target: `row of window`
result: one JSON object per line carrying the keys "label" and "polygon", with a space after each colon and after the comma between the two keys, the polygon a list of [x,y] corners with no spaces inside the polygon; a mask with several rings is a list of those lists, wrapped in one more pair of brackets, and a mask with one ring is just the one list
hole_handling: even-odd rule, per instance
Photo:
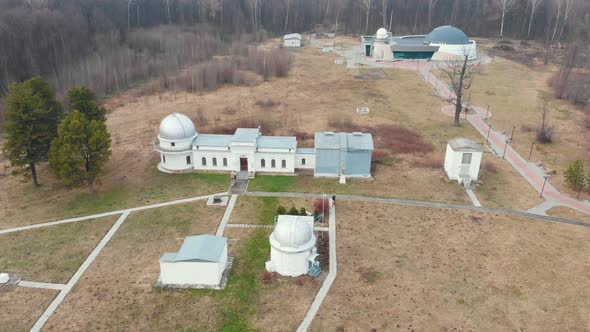
{"label": "row of window", "polygon": [[[212,161],[212,166],[218,166],[218,162],[216,157],[213,157],[211,161]],[[207,166],[207,159],[206,157],[202,157],[201,164],[202,162],[202,166]],[[223,158],[222,161],[222,163],[223,167],[227,167],[227,158]]]}
{"label": "row of window", "polygon": [[[266,163],[265,159],[261,159],[260,162],[261,169],[266,167]],[[272,159],[271,162],[271,168],[276,168],[276,163],[275,159]],[[281,168],[286,168],[286,160],[282,160],[281,163]]]}

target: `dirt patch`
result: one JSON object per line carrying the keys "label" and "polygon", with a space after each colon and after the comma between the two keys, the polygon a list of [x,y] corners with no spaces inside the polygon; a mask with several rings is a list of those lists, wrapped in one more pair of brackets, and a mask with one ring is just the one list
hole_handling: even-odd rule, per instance
{"label": "dirt patch", "polygon": [[590,216],[577,211],[573,209],[561,206],[560,206],[549,209],[546,212],[548,215],[553,216],[583,221],[590,222]]}
{"label": "dirt patch", "polygon": [[0,315],[0,330],[5,331],[26,331],[30,330],[37,320],[45,310],[46,308],[58,293],[56,290],[34,289],[14,286],[9,287],[0,287]]}
{"label": "dirt patch", "polygon": [[590,250],[590,233],[583,227],[476,212],[396,206],[384,204],[341,202],[337,206],[338,242],[338,276],[313,323],[312,331],[331,331],[340,326],[346,331],[375,329],[379,331],[400,330],[504,330],[539,329],[561,330],[565,328],[584,330],[590,322],[585,308],[589,305],[590,291],[586,285],[590,274],[590,261],[580,258],[580,253]]}

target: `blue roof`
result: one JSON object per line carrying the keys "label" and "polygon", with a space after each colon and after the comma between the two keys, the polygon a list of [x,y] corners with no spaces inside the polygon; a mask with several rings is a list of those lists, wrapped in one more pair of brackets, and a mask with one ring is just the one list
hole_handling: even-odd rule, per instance
{"label": "blue roof", "polygon": [[205,146],[224,147],[228,147],[232,141],[233,135],[207,134],[198,134],[198,135],[193,142],[193,145],[198,146]]}
{"label": "blue roof", "polygon": [[194,261],[217,262],[222,261],[222,255],[227,243],[227,238],[206,234],[200,235],[186,237],[178,253],[176,253],[173,259],[171,254],[165,254],[161,259],[167,258],[171,261],[177,262],[186,261]]}
{"label": "blue roof", "polygon": [[258,136],[259,136],[260,132],[258,128],[238,128],[234,133],[232,141],[235,142],[255,143]]}
{"label": "blue roof", "polygon": [[469,44],[469,40],[466,34],[461,30],[455,27],[449,25],[437,27],[426,36],[426,41],[430,43],[435,43],[458,44]]}
{"label": "blue roof", "polygon": [[296,151],[297,154],[315,154],[315,149],[311,148],[297,148]]}
{"label": "blue roof", "polygon": [[357,150],[373,150],[373,140],[371,134],[358,132],[352,133],[341,133],[323,132],[315,133],[315,149],[334,149]]}
{"label": "blue roof", "polygon": [[257,140],[257,147],[262,148],[275,148],[292,149],[296,149],[297,144],[296,137],[292,136],[259,136]]}

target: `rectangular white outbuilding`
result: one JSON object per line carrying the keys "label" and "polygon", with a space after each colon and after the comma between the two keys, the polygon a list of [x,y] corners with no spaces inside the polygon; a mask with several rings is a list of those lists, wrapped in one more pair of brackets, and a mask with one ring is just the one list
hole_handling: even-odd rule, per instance
{"label": "rectangular white outbuilding", "polygon": [[283,46],[286,47],[292,47],[296,48],[301,47],[302,36],[297,33],[294,33],[290,34],[284,35],[283,40]]}
{"label": "rectangular white outbuilding", "polygon": [[183,244],[177,253],[166,253],[160,259],[160,265],[161,271],[158,283],[164,287],[193,288],[219,288],[221,283],[222,277],[228,263],[227,246],[227,238],[205,234],[185,238]]}
{"label": "rectangular white outbuilding", "polygon": [[445,158],[444,169],[449,179],[456,180],[460,183],[477,181],[479,174],[482,155],[482,148],[480,145],[469,139],[463,138],[455,138],[447,143]]}

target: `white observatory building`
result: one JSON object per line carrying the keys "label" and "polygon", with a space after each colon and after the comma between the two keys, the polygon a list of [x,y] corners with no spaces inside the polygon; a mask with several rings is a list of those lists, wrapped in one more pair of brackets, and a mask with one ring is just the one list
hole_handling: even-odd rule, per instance
{"label": "white observatory building", "polygon": [[373,44],[373,58],[379,60],[393,60],[394,58],[392,50],[389,44],[389,34],[385,28],[381,28],[377,30]]}
{"label": "white observatory building", "polygon": [[317,276],[320,272],[319,263],[316,259],[318,255],[316,248],[316,237],[313,232],[314,220],[312,216],[303,216],[279,215],[274,230],[269,238],[271,247],[270,261],[266,262],[266,269],[270,272],[275,272],[284,276],[295,277],[306,274]]}
{"label": "white observatory building", "polygon": [[472,182],[477,181],[479,174],[481,161],[483,152],[481,146],[470,139],[464,138],[456,138],[449,141],[447,144],[445,156],[444,169],[447,175],[450,180],[456,180],[460,183],[468,185]]}

